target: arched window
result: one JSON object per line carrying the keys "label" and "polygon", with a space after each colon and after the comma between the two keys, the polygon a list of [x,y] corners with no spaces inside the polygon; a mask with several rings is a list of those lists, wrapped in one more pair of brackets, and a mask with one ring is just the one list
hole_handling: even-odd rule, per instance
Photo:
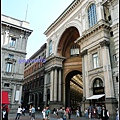
{"label": "arched window", "polygon": [[96,5],[95,4],[91,4],[88,9],[88,15],[89,27],[93,27],[92,26],[97,23],[97,18],[96,9]]}
{"label": "arched window", "polygon": [[96,87],[103,87],[103,83],[101,79],[96,79],[93,84],[94,89]]}
{"label": "arched window", "polygon": [[79,45],[75,44],[71,46],[70,53],[71,56],[78,56],[79,54],[79,48],[80,50]]}
{"label": "arched window", "polygon": [[52,53],[52,39],[49,43],[49,55],[53,54]]}

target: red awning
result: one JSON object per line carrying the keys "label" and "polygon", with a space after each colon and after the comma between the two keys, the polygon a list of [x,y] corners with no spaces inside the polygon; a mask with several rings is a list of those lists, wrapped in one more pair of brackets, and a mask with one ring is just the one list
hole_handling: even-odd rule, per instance
{"label": "red awning", "polygon": [[2,104],[10,104],[8,96],[8,92],[4,91],[2,91]]}

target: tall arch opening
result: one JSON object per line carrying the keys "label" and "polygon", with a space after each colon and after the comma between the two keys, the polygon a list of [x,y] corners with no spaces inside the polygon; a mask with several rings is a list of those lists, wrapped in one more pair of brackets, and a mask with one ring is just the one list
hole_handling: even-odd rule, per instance
{"label": "tall arch opening", "polygon": [[65,91],[66,97],[65,95],[66,103],[66,107],[71,107],[73,111],[77,109],[76,108],[80,107],[80,105],[82,100],[83,94],[83,88],[82,73],[79,71],[75,70],[70,72],[69,72],[67,76],[66,75],[65,84]]}
{"label": "tall arch opening", "polygon": [[[81,102],[82,102],[83,93],[83,89],[82,72],[82,58],[80,52],[80,47],[79,45],[75,43],[75,39],[76,41],[80,36],[78,29],[76,27],[72,26],[72,27],[67,28],[62,35],[59,42],[58,47],[57,53],[61,56],[65,57],[65,60],[63,62],[63,90],[64,100],[65,107],[71,107],[73,111],[77,108],[80,107]],[[65,87],[64,85],[65,83]]]}

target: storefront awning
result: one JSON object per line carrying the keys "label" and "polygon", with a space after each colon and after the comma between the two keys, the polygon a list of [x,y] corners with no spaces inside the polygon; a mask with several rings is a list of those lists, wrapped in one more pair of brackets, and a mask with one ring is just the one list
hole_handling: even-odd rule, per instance
{"label": "storefront awning", "polygon": [[87,99],[87,100],[92,99],[98,99],[106,95],[104,94],[100,94],[102,95],[94,95],[88,98]]}
{"label": "storefront awning", "polygon": [[8,92],[4,91],[2,91],[2,104],[10,104],[8,96]]}

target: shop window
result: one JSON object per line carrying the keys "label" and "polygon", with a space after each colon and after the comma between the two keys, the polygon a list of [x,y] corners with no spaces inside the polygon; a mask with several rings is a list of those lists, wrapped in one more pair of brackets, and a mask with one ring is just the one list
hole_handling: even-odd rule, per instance
{"label": "shop window", "polygon": [[96,9],[96,5],[95,4],[91,4],[88,9],[88,15],[89,27],[91,27],[97,23],[97,18]]}

